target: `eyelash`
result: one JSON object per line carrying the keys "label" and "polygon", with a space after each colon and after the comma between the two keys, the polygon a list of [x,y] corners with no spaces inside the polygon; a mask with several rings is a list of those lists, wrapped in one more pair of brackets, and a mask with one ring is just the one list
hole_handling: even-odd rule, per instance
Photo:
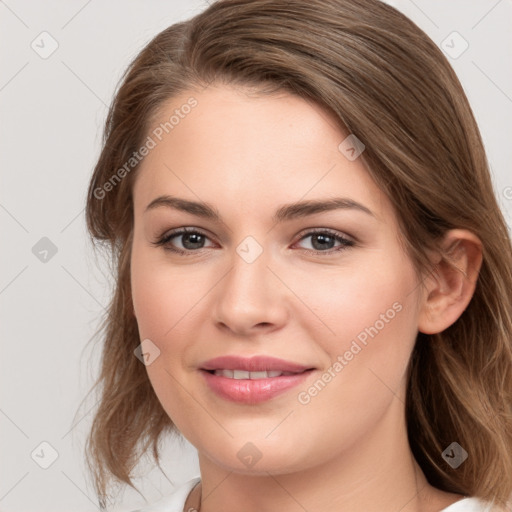
{"label": "eyelash", "polygon": [[[186,234],[197,234],[208,238],[207,234],[195,229],[182,228],[166,233],[155,242],[151,242],[155,246],[163,246],[164,249],[185,256],[191,256],[205,248],[201,248],[196,250],[182,250],[167,244],[174,238]],[[308,237],[315,234],[328,234],[343,245],[339,247],[323,251],[307,249],[301,249],[309,254],[320,255],[332,255],[337,252],[339,252],[356,245],[353,241],[341,236],[338,232],[325,228],[307,231],[298,241],[299,242]]]}

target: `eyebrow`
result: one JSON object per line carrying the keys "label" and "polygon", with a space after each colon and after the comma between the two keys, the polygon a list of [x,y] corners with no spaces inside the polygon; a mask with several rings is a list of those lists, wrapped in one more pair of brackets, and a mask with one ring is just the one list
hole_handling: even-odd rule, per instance
{"label": "eyebrow", "polygon": [[[278,223],[319,213],[340,209],[349,209],[363,212],[375,218],[375,214],[368,208],[360,203],[348,198],[338,197],[340,198],[331,198],[324,200],[310,200],[297,202],[284,205],[277,209],[272,219],[273,223]],[[156,198],[150,202],[146,208],[146,212],[155,208],[164,207],[172,208],[209,220],[220,223],[222,219],[218,209],[207,203],[187,200],[168,195],[164,195]]]}

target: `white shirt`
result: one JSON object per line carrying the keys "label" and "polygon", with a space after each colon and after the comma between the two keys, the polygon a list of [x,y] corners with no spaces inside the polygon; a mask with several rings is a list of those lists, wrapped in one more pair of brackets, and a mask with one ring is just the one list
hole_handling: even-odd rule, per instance
{"label": "white shirt", "polygon": [[[196,477],[180,485],[170,494],[164,497],[158,501],[141,509],[135,510],[132,512],[182,512],[187,498],[190,492],[196,484],[200,481],[200,477]],[[443,509],[438,512],[491,512],[491,505],[482,501],[475,497],[468,497],[462,499]],[[190,512],[195,512],[195,509],[191,509]]]}

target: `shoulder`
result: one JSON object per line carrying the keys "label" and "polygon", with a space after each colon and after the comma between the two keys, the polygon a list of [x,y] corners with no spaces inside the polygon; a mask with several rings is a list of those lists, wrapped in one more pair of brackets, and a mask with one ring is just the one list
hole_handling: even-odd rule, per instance
{"label": "shoulder", "polygon": [[495,509],[492,508],[492,504],[481,500],[475,497],[466,497],[441,510],[440,512],[494,512]]}
{"label": "shoulder", "polygon": [[195,485],[200,481],[200,477],[196,477],[188,481],[177,486],[173,491],[173,492],[165,496],[156,502],[147,505],[142,508],[131,511],[134,512],[182,512],[188,495]]}

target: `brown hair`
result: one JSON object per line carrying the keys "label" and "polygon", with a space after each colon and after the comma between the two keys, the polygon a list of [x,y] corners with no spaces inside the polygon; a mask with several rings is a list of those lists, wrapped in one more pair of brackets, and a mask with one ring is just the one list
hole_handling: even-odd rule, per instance
{"label": "brown hair", "polygon": [[[446,58],[426,34],[397,10],[377,0],[219,0],[189,21],[178,23],[161,32],[135,57],[123,77],[106,119],[103,148],[90,183],[86,212],[89,231],[94,240],[106,243],[117,273],[114,295],[102,328],[103,350],[101,372],[93,389],[99,390],[99,402],[85,450],[98,495],[103,498],[112,480],[132,485],[132,470],[149,448],[159,466],[159,440],[163,434],[177,431],[153,391],[145,367],[133,354],[140,341],[131,302],[130,263],[133,216],[131,192],[137,165],[109,188],[105,185],[143,143],[162,104],[179,93],[203,87],[212,82],[287,91],[320,105],[335,115],[344,131],[355,134],[367,147],[361,157],[375,182],[389,196],[399,220],[405,247],[419,272],[430,268],[427,249],[439,250],[440,237],[451,228],[471,230],[483,243],[483,262],[472,300],[457,321],[443,332],[433,335],[418,334],[408,369],[406,413],[410,446],[431,486],[504,504],[512,495],[512,249],[507,227],[495,198],[481,136],[461,84]],[[470,454],[462,466],[454,470],[442,459],[442,451],[455,440]]]}

